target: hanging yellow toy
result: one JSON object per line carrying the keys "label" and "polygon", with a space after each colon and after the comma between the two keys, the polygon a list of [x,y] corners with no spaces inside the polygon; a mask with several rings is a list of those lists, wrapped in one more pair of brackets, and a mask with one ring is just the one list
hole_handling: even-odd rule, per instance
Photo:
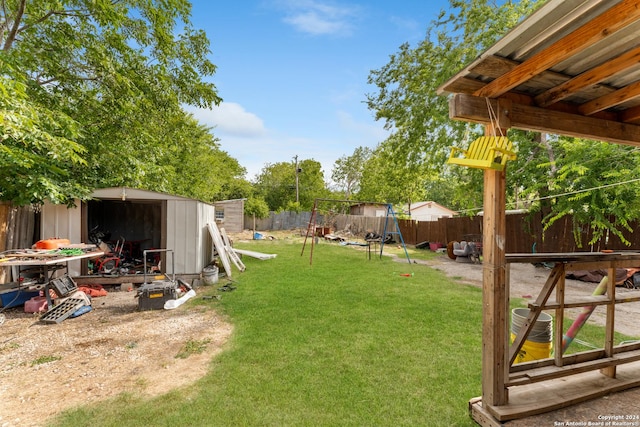
{"label": "hanging yellow toy", "polygon": [[516,160],[516,154],[513,150],[513,143],[505,136],[483,136],[473,141],[467,150],[453,146],[447,163],[482,169],[494,169],[500,171],[504,170],[507,160]]}

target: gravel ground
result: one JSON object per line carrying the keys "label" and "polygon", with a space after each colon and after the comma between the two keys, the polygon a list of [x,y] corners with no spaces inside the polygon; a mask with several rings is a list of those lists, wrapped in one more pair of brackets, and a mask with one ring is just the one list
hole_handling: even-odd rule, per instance
{"label": "gravel ground", "polygon": [[[139,311],[134,292],[110,291],[106,297],[92,298],[93,310],[79,317],[52,324],[40,323],[38,314],[23,313],[22,307],[9,309],[4,312],[5,320],[0,326],[0,427],[43,426],[46,420],[66,409],[81,405],[95,403],[125,392],[154,396],[195,381],[206,374],[211,358],[220,351],[233,329],[212,310],[180,307],[174,310]],[[188,344],[204,345],[204,352],[190,354],[185,358],[176,357]]]}

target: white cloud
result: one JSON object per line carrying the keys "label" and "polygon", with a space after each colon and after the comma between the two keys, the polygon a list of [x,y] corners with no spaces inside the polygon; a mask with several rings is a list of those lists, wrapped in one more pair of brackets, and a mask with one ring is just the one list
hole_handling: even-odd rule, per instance
{"label": "white cloud", "polygon": [[260,136],[265,134],[266,130],[262,119],[256,115],[247,111],[239,104],[231,102],[223,102],[218,106],[214,106],[211,110],[207,109],[200,109],[188,108],[187,110],[194,115],[197,120],[206,125],[215,127],[213,134],[221,132],[231,135],[245,137]]}
{"label": "white cloud", "polygon": [[294,1],[285,2],[285,5],[288,10],[288,14],[283,20],[294,27],[298,31],[315,35],[348,35],[352,32],[353,25],[352,21],[358,16],[358,11],[355,7],[337,6],[333,6],[327,3],[318,2],[313,0],[305,1]]}

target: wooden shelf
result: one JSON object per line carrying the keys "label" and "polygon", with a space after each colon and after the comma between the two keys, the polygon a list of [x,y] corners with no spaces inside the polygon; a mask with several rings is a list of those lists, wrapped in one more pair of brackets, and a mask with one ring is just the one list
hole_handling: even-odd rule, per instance
{"label": "wooden shelf", "polygon": [[[611,300],[605,295],[600,296],[585,296],[573,298],[566,298],[563,307],[566,308],[572,308],[594,306],[605,305],[611,303]],[[616,304],[640,301],[640,291],[632,291],[634,292],[629,292],[622,295],[616,295],[615,302]],[[529,304],[528,306],[530,310],[539,309],[544,310],[553,309],[557,309],[562,307],[560,303],[556,301],[549,301],[542,307],[534,302]]]}
{"label": "wooden shelf", "polygon": [[617,354],[612,357],[607,357],[564,366],[556,366],[554,365],[531,369],[520,372],[512,373],[509,380],[506,385],[509,387],[529,384],[574,375],[585,372],[592,371],[633,362],[640,361],[640,350],[635,350]]}
{"label": "wooden shelf", "polygon": [[606,296],[583,296],[578,298],[565,298],[564,304],[562,306],[559,302],[553,301],[548,301],[544,306],[534,303],[529,303],[529,308],[532,310],[542,309],[540,310],[557,309],[562,307],[567,308],[572,308],[588,306],[592,306],[605,305],[612,301]]}
{"label": "wooden shelf", "polygon": [[[618,366],[616,378],[611,378],[593,371],[578,373],[570,377],[550,380],[544,382],[509,388],[509,400],[507,404],[498,406],[485,404],[484,412],[500,422],[522,418],[570,406],[577,403],[582,402],[616,392],[640,386],[640,364],[637,362]],[[474,405],[480,405],[478,401],[474,400]],[[493,425],[503,425],[497,423]]]}

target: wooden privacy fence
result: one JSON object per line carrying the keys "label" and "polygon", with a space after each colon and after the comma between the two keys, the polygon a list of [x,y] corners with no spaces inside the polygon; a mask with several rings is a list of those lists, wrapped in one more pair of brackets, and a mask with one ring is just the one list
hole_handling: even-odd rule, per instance
{"label": "wooden privacy fence", "polygon": [[[569,215],[557,221],[547,230],[543,232],[542,213],[531,213],[507,215],[505,246],[507,253],[533,253],[535,244],[535,251],[539,253],[597,251],[604,249],[627,250],[640,248],[640,233],[624,231],[623,235],[632,244],[627,246],[611,233],[607,242],[602,239],[592,246],[588,244],[592,237],[591,229],[585,229],[580,232],[582,246],[577,245],[574,240],[572,219]],[[468,235],[481,235],[483,218],[480,216],[468,217],[442,218],[436,221],[398,220],[400,231],[406,244],[413,245],[423,242],[437,242],[446,245],[449,241],[461,241]],[[383,232],[385,217],[370,217],[340,214],[329,217],[317,216],[316,225],[331,226],[333,232],[349,231],[355,236],[363,237],[366,231]],[[272,213],[268,219],[256,220],[256,230],[286,230],[299,229],[304,232],[309,224],[310,212],[297,213],[293,212]],[[630,223],[632,230],[640,229],[640,222]],[[396,230],[390,217],[388,226],[392,232]],[[244,224],[252,224],[253,220],[246,216]]]}
{"label": "wooden privacy fence", "polygon": [[[603,249],[621,250],[640,249],[640,233],[624,231],[623,235],[632,245],[626,246],[618,237],[611,234],[607,243],[604,238],[592,245],[587,244],[594,236],[589,228],[581,230],[580,234],[582,245],[577,245],[574,239],[572,217],[567,216],[557,221],[544,232],[541,212],[507,215],[506,222],[505,251],[509,253],[531,253],[535,251],[540,253],[594,251],[599,251]],[[482,216],[468,217],[442,218],[437,221],[419,221],[403,220],[399,221],[400,229],[406,244],[416,244],[424,241],[445,243],[463,240],[466,235],[475,235],[482,234]],[[630,227],[635,230],[640,228],[640,223],[632,222]]]}

